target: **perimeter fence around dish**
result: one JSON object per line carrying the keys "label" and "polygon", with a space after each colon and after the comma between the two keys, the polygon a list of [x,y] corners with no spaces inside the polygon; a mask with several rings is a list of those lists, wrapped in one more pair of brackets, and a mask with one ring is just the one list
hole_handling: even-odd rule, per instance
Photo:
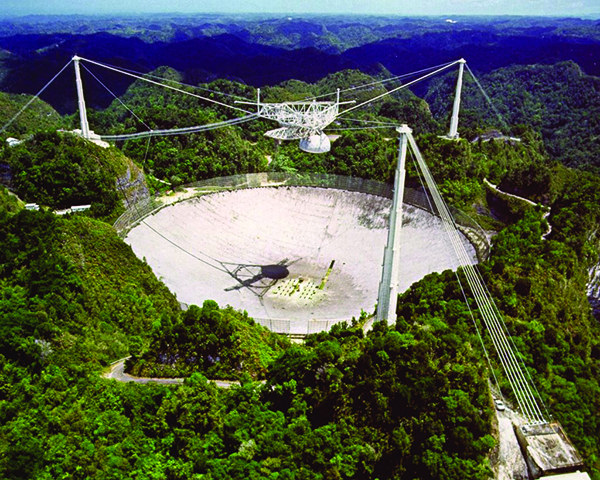
{"label": "perimeter fence around dish", "polygon": [[269,319],[253,317],[254,321],[271,331],[284,334],[293,337],[303,337],[307,335],[324,331],[329,331],[333,325],[346,321],[351,325],[351,321],[338,319],[339,320],[318,320],[314,319],[308,320]]}
{"label": "perimeter fence around dish", "polygon": [[[291,337],[304,337],[308,335],[325,331],[329,331],[333,325],[343,322],[347,322],[350,326],[353,320],[343,319],[335,319],[319,320],[315,319],[305,320],[300,320],[265,318],[252,317],[253,321],[273,332],[290,336]],[[181,308],[185,310],[189,308],[188,304],[180,302]]]}
{"label": "perimeter fence around dish", "polygon": [[[170,205],[196,197],[214,193],[253,188],[296,187],[309,187],[328,188],[368,194],[393,199],[393,187],[388,184],[372,180],[328,174],[314,173],[305,173],[263,172],[221,177],[195,182],[181,187],[176,195],[159,199],[154,197],[145,198],[130,206],[116,221],[113,226],[123,239],[129,231],[149,216]],[[449,207],[457,227],[467,238],[474,247],[479,261],[484,261],[489,257],[490,245],[486,234],[476,221],[460,210]],[[423,209],[439,217],[439,213],[424,190],[404,187],[404,203]]]}

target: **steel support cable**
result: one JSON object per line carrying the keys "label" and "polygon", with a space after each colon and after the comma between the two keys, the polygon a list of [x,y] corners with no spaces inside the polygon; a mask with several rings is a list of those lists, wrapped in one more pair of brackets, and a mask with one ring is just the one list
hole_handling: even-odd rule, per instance
{"label": "steel support cable", "polygon": [[202,87],[195,85],[188,84],[174,80],[169,79],[148,73],[141,72],[123,67],[118,67],[114,65],[108,64],[103,64],[104,66],[122,70],[126,72],[132,73],[160,80],[167,81],[175,83],[179,85],[201,90],[241,100],[247,101],[250,99],[238,95],[234,95],[223,92]]}
{"label": "steel support cable", "polygon": [[[136,202],[134,202],[133,207],[136,211],[139,217],[143,219],[139,223],[143,224],[156,234],[172,245],[179,249],[193,258],[209,266],[225,273],[230,273],[223,269],[222,269],[200,258],[168,238],[160,232],[155,228],[148,224],[143,218],[140,213],[140,211]],[[200,252],[200,254],[218,263],[222,263],[210,256]],[[125,200],[127,201],[127,198],[123,188],[118,186]],[[114,169],[110,167],[113,172],[114,174]]]}
{"label": "steel support cable", "polygon": [[[82,58],[81,59],[96,65],[154,84],[210,102],[249,114],[247,116],[207,125],[177,129],[142,132],[137,134],[105,136],[100,136],[104,140],[120,140],[158,136],[174,135],[187,133],[191,133],[209,130],[246,122],[257,118],[256,114],[243,109],[187,92],[183,90],[138,76],[88,59]],[[141,222],[158,235],[171,244],[197,260],[211,267],[228,274],[230,273],[225,269],[218,267],[200,258],[187,250],[168,238],[156,229],[143,220]],[[200,254],[218,263],[222,263],[216,259],[201,252]],[[87,68],[85,69],[99,81]]]}
{"label": "steel support cable", "polygon": [[[507,326],[505,322],[504,323],[505,332],[511,343],[514,349],[518,353],[517,358],[520,362],[528,377],[539,399],[540,400],[548,418],[551,418],[551,414],[550,414],[540,393],[537,388],[533,379],[530,373],[523,360],[523,356],[520,352],[510,333]],[[502,315],[501,314],[493,297],[492,297],[484,281],[483,284],[491,300],[492,304],[494,308],[498,313],[498,315]]]}
{"label": "steel support cable", "polygon": [[[507,345],[502,343],[502,332],[494,329],[493,332],[493,341],[495,341],[495,345],[502,356],[501,360],[508,371],[507,372],[511,384],[524,413],[531,418],[536,418],[535,411],[531,407],[527,390],[523,388],[522,383],[523,377],[519,378],[519,374],[518,365],[514,359],[510,356],[510,350],[506,349]],[[455,239],[456,231],[451,228],[452,218],[447,218],[442,207],[441,213],[445,220],[445,226],[457,248],[457,253],[461,252],[462,243],[456,244]],[[492,308],[489,304],[485,302],[486,298],[485,295],[481,296],[481,290],[475,300],[484,300],[484,320],[493,321],[493,318],[487,317],[487,309]],[[467,279],[469,282],[469,273],[474,274],[471,271],[472,266],[467,256],[467,265],[464,267],[467,274]],[[435,189],[431,191],[434,196],[434,201],[436,198],[436,191]],[[437,203],[439,208],[444,206]],[[475,286],[482,287],[475,282]],[[466,251],[462,253],[466,255]],[[473,285],[469,285],[473,288]],[[443,201],[440,196],[441,201]]]}
{"label": "steel support cable", "polygon": [[60,74],[70,65],[73,60],[71,58],[63,67],[42,89],[38,91],[36,95],[27,102],[0,130],[0,134],[4,132],[28,107],[33,103]]}
{"label": "steel support cable", "polygon": [[[460,278],[458,269],[455,273],[459,285],[470,315],[474,325],[488,363],[489,369],[492,374],[498,390],[501,391],[497,378],[493,369],[489,355],[478,326],[473,312],[471,308]],[[411,151],[411,159],[413,160],[420,184],[425,188],[425,196],[431,212],[434,212],[430,197],[427,193],[426,186],[421,175],[420,169]]]}
{"label": "steel support cable", "polygon": [[424,80],[453,66],[459,63],[461,60],[457,60],[423,76],[419,78],[388,91],[373,98],[362,103],[358,104],[343,111],[338,114],[338,117],[351,111],[364,106],[386,96]]}
{"label": "steel support cable", "polygon": [[142,171],[144,171],[145,167],[145,165],[149,151],[151,139],[152,137],[149,136],[148,139],[146,146],[143,162],[142,167]]}
{"label": "steel support cable", "polygon": [[[503,342],[503,346],[516,364],[519,376],[517,379],[521,385],[523,384],[527,394],[533,398],[532,413],[533,418],[539,417],[543,419],[543,415],[535,401],[535,397],[529,388],[531,383],[535,389],[533,381],[526,368],[514,343],[511,338],[512,346],[506,341],[506,337],[510,338],[506,327],[506,323],[502,320],[502,316],[494,302],[493,298],[490,293],[478,270],[473,267],[473,273],[480,285],[484,290],[483,295],[492,310],[492,314],[491,321],[495,322],[496,330],[499,339]],[[530,384],[523,375],[523,369],[528,374]],[[519,360],[521,368],[519,369]]]}
{"label": "steel support cable", "polygon": [[[459,275],[459,271],[458,270],[454,272],[456,277],[471,318],[474,325],[487,361],[489,369],[494,379],[497,389],[501,394],[501,389],[497,378],[491,363],[491,360],[484,342],[478,325],[468,299]],[[415,159],[415,156],[410,149],[410,156],[412,160],[420,182],[424,189],[425,197],[429,206],[430,211],[434,212],[430,197],[427,193],[427,189],[422,177],[419,167]]]}
{"label": "steel support cable", "polygon": [[337,131],[356,130],[360,130],[381,129],[391,129],[396,128],[399,126],[398,124],[394,125],[389,124],[391,125],[372,126],[362,127],[332,128],[326,128],[326,131]]}
{"label": "steel support cable", "polygon": [[463,265],[463,269],[481,313],[500,358],[502,364],[523,412],[532,420],[540,422],[544,421],[543,417],[527,382],[507,341],[500,322],[497,317],[482,285],[481,279],[471,262],[457,233],[455,225],[440,195],[427,167],[422,158],[414,140],[409,135],[409,140],[425,177],[445,227],[455,248],[460,261]]}
{"label": "steel support cable", "polygon": [[[203,252],[198,252],[203,256],[217,263],[223,267],[224,271],[231,275],[231,272],[227,269],[226,265],[235,266],[239,266],[239,263],[222,261]],[[232,213],[234,217],[238,218],[242,218],[249,221],[248,223],[253,223],[253,218],[246,214],[242,213],[238,210],[233,210],[229,213]],[[218,212],[217,208],[212,205],[206,205],[206,203],[204,207],[207,212],[209,212],[213,214],[217,214]],[[182,247],[176,245],[178,249],[179,248],[184,252],[189,254],[195,258],[194,255],[188,252]],[[288,265],[290,265],[302,259],[302,257],[296,259],[289,262]],[[169,240],[163,236],[167,240],[174,245],[176,243]],[[184,240],[188,240],[188,236],[186,235]],[[257,264],[253,266],[262,266]],[[288,211],[292,211],[289,208]],[[213,221],[211,224],[215,222]]]}
{"label": "steel support cable", "polygon": [[[481,291],[477,291],[472,287],[481,288],[476,282],[475,285],[471,284],[472,290],[474,290],[479,301],[483,316],[491,333],[492,339],[499,352],[508,376],[517,396],[517,399],[522,401],[522,408],[525,414],[530,418],[539,421],[539,411],[536,407],[534,398],[520,369],[517,361],[506,340],[506,338],[497,319],[493,314],[491,315],[485,310],[491,308],[489,300],[486,296],[482,296]],[[475,270],[471,271],[471,266],[466,266],[467,280],[473,281],[471,277],[475,274]]]}
{"label": "steel support cable", "polygon": [[[530,404],[530,400],[527,390],[523,386],[523,379],[519,375],[518,365],[507,348],[507,344],[503,340],[502,332],[498,330],[493,318],[488,311],[490,307],[486,301],[487,299],[481,294],[480,287],[473,278],[474,274],[470,265],[465,265],[464,268],[468,282],[475,295],[481,313],[487,326],[504,368],[509,380],[518,400],[523,412],[530,418],[535,418],[535,413]],[[447,228],[448,233],[452,235],[451,228]]]}
{"label": "steel support cable", "polygon": [[458,270],[455,273],[455,274],[463,296],[465,303],[466,304],[471,318],[474,325],[484,353],[490,371],[494,379],[495,384],[500,394],[502,394],[500,386],[494,370],[491,363],[491,359],[486,348],[478,325],[473,312],[470,306],[467,296],[460,278]]}
{"label": "steel support cable", "polygon": [[471,76],[480,90],[484,97],[487,101],[500,120],[510,133],[511,127],[499,111],[495,106],[486,92],[483,88],[481,84],[467,64],[465,64]]}
{"label": "steel support cable", "polygon": [[[143,219],[139,222],[143,224],[156,234],[172,245],[185,253],[198,261],[207,265],[208,266],[225,273],[229,274],[229,272],[223,268],[220,268],[201,258],[181,246],[167,237],[155,228],[154,228]],[[208,258],[217,263],[221,264],[220,261],[204,253],[200,252],[200,254]],[[135,202],[134,206],[139,216],[139,211]],[[122,192],[124,196],[124,198],[126,193]]]}
{"label": "steel support cable", "polygon": [[539,399],[546,414],[546,418],[552,419],[552,417],[544,401],[542,396],[537,388],[536,384],[527,367],[524,362],[523,357],[520,353],[512,337],[509,334],[509,338],[514,348],[519,354],[517,357],[526,373],[529,380],[534,389],[538,399]]}
{"label": "steel support cable", "polygon": [[111,141],[137,139],[158,136],[169,136],[194,133],[196,133],[221,128],[235,125],[247,122],[258,118],[258,114],[251,114],[244,117],[240,117],[224,121],[211,124],[173,129],[155,130],[130,134],[110,135],[100,135],[101,140]]}
{"label": "steel support cable", "polygon": [[[199,254],[222,266],[224,268],[220,268],[200,258],[196,255],[183,247],[160,232],[157,228],[153,227],[146,222],[144,218],[139,222],[145,225],[162,238],[174,246],[197,260],[225,273],[230,273],[223,266],[224,262],[221,261],[201,251],[198,251]],[[188,239],[187,234],[185,237],[186,241]],[[137,211],[137,204],[134,205]]]}
{"label": "steel support cable", "polygon": [[527,416],[531,415],[526,395],[523,394],[515,367],[514,361],[512,363],[508,353],[505,349],[498,334],[494,327],[490,325],[490,319],[486,310],[490,307],[474,286],[471,269],[467,259],[465,259],[460,248],[460,239],[455,239],[455,230],[454,232],[448,220],[442,212],[443,223],[456,251],[459,256],[459,260],[466,274],[467,280],[473,292],[485,322],[491,332],[492,340],[496,349],[499,353],[500,360],[507,374],[511,386],[515,392],[519,404],[524,412]]}
{"label": "steel support cable", "polygon": [[[143,224],[156,234],[162,238],[166,241],[190,256],[195,259],[211,267],[221,271],[225,273],[230,273],[223,269],[222,269],[200,258],[168,238],[156,229],[150,225],[143,218],[139,223]],[[119,185],[117,185],[123,197],[128,204],[127,197],[123,188]],[[133,202],[133,207],[141,218],[140,212],[138,206],[136,202]],[[221,263],[212,257],[201,252],[199,253],[205,256],[210,259],[218,263]],[[109,163],[109,168],[115,173],[113,168]]]}
{"label": "steel support cable", "polygon": [[126,109],[141,123],[149,130],[152,128],[149,126],[137,115],[118,97],[92,72],[84,65],[82,65],[85,70],[102,86]]}
{"label": "steel support cable", "polygon": [[[447,63],[434,66],[423,69],[416,71],[380,80],[369,83],[356,86],[345,89],[339,91],[339,93],[343,93],[364,88],[375,85],[386,83],[417,75],[428,71],[446,66],[450,66],[449,65],[454,62],[447,62]],[[314,100],[330,96],[337,95],[337,92],[329,93],[311,97],[307,97],[306,100]]]}
{"label": "steel support cable", "polygon": [[254,114],[247,110],[237,107],[212,99],[201,96],[178,88],[137,75],[128,72],[116,67],[112,67],[95,61],[84,58],[80,59],[99,66],[140,80],[185,94],[202,100],[207,102],[212,103],[249,114]]}
{"label": "steel support cable", "polygon": [[532,404],[532,397],[527,387],[523,376],[520,371],[519,366],[506,341],[504,336],[497,323],[495,317],[488,312],[486,312],[486,308],[490,308],[486,298],[482,293],[477,291],[478,286],[477,281],[473,279],[474,272],[467,268],[467,280],[470,285],[471,289],[474,293],[483,318],[493,343],[498,353],[505,372],[518,400],[522,410],[530,419],[536,419],[536,409]]}
{"label": "steel support cable", "polygon": [[[471,262],[466,254],[458,245],[463,245],[459,238],[457,244],[455,236],[455,232],[450,226],[448,218],[445,215],[444,209],[442,205],[440,205],[439,198],[436,203],[439,213],[442,218],[442,220],[444,227],[447,231],[450,239],[461,264],[465,270],[465,274],[467,277],[470,273],[466,267]],[[429,187],[434,197],[437,192],[437,188],[434,183],[432,184],[433,178],[429,175],[427,178]],[[424,170],[424,175],[427,175],[425,170],[420,164],[420,168]],[[504,355],[501,359],[501,362],[505,360]],[[501,349],[500,354],[503,353]],[[439,197],[441,200],[441,196]]]}
{"label": "steel support cable", "polygon": [[[466,253],[462,247],[462,243],[453,227],[453,221],[451,216],[446,216],[444,210],[443,205],[440,205],[440,202],[436,202],[441,215],[444,220],[444,226],[448,232],[449,235],[460,261],[463,265],[467,279],[469,281],[470,268],[469,270],[470,261],[466,255]],[[510,380],[518,380],[511,375],[514,373],[512,363],[505,363],[509,361],[504,354],[504,350],[500,347],[500,355],[502,355],[501,360],[508,369],[508,373],[510,376]],[[437,186],[432,186],[432,194],[435,196]],[[494,335],[493,340],[497,340],[499,338]],[[492,335],[498,332],[493,331]],[[484,310],[483,315],[487,314]],[[495,346],[499,346],[497,342]],[[520,392],[516,389],[518,394]],[[441,201],[443,201],[440,196]]]}
{"label": "steel support cable", "polygon": [[370,120],[360,119],[355,119],[345,118],[343,120],[345,121],[349,121],[361,123],[373,124],[388,125],[396,127],[400,127],[402,125],[396,122],[387,122]]}
{"label": "steel support cable", "polygon": [[[193,258],[213,268],[229,275],[229,273],[225,268],[220,268],[201,258],[179,245],[164,235],[159,231],[150,225],[144,220],[140,221],[151,230],[162,238],[169,243],[182,251]],[[205,256],[210,259],[219,263],[222,263],[215,259],[210,256],[200,252],[201,255]]]}

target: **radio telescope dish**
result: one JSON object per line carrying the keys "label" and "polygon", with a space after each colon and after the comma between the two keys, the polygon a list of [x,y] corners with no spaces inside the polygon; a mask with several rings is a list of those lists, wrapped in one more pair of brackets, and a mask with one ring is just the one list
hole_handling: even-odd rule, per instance
{"label": "radio telescope dish", "polygon": [[[359,316],[362,310],[371,310],[377,301],[382,268],[381,261],[386,243],[391,203],[387,186],[353,178],[329,176],[297,177],[296,181],[309,182],[314,186],[297,186],[292,178],[283,174],[262,174],[241,175],[234,183],[207,181],[202,188],[212,192],[169,205],[164,205],[140,222],[135,220],[125,239],[139,258],[146,258],[147,262],[183,304],[201,304],[206,299],[247,311],[250,317],[274,331],[290,334],[306,334],[329,329],[333,324]],[[446,236],[443,221],[427,210],[427,200],[412,191],[405,198],[415,203],[404,205],[400,255],[403,267],[399,288],[401,292],[431,272],[458,268],[459,262]],[[465,236],[463,240],[473,263],[477,261],[476,252]],[[383,196],[359,192],[379,189]],[[137,207],[132,207],[131,214],[139,215]],[[215,190],[230,185],[233,189]]]}
{"label": "radio telescope dish", "polygon": [[299,145],[300,149],[306,152],[311,153],[317,154],[329,152],[331,147],[330,141],[327,135],[322,132],[319,134],[315,134],[305,138],[301,139]]}

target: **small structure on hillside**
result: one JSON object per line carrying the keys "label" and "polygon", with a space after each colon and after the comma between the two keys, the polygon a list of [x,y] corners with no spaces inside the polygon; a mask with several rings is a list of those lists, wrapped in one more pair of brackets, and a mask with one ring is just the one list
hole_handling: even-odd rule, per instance
{"label": "small structure on hillside", "polygon": [[102,140],[100,135],[96,134],[94,131],[87,129],[87,136],[83,134],[82,129],[73,129],[70,133],[80,136],[93,143],[103,148],[107,148],[111,145],[109,143]]}
{"label": "small structure on hillside", "polygon": [[19,140],[15,138],[11,137],[10,137],[6,139],[6,141],[9,147],[13,147],[17,146],[22,143],[23,143],[23,140]]}
{"label": "small structure on hillside", "polygon": [[516,434],[523,452],[532,478],[538,478],[561,473],[572,473],[584,468],[582,459],[558,422],[551,422],[537,425],[524,425],[516,428]]}
{"label": "small structure on hillside", "polygon": [[521,142],[521,139],[516,137],[511,137],[503,134],[499,131],[494,129],[484,133],[474,138],[470,143],[476,143],[480,141],[484,143],[492,140],[495,141],[501,141],[512,144],[516,143]]}

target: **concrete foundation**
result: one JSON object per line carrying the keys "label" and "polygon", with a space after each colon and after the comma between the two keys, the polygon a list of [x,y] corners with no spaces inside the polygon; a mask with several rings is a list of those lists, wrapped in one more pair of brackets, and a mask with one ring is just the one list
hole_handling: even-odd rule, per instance
{"label": "concrete foundation", "polygon": [[527,463],[531,478],[535,479],[551,475],[575,472],[583,468],[583,461],[558,422],[553,422],[548,424],[530,426],[524,425],[516,428],[516,433]]}
{"label": "concrete foundation", "polygon": [[576,471],[576,472],[564,474],[554,475],[550,476],[540,477],[540,480],[592,480],[588,473],[584,472]]}

